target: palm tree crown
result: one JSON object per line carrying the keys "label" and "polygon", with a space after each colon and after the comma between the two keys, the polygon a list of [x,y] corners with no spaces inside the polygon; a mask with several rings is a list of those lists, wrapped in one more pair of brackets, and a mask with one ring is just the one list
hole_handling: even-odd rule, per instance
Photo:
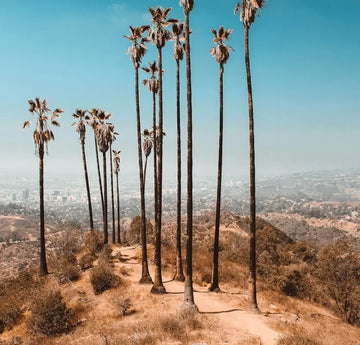
{"label": "palm tree crown", "polygon": [[146,43],[149,42],[149,38],[145,37],[142,37],[144,33],[150,29],[150,26],[143,26],[135,27],[129,26],[131,34],[132,35],[128,36],[124,35],[125,38],[129,39],[132,43],[131,47],[128,48],[128,54],[130,51],[130,58],[135,68],[139,68],[141,61],[147,50]]}
{"label": "palm tree crown", "polygon": [[143,147],[144,153],[146,158],[150,155],[153,147],[153,135],[151,130],[151,132],[147,129],[145,129],[143,133],[144,139],[143,143]]}
{"label": "palm tree crown", "polygon": [[237,15],[240,8],[240,19],[246,27],[250,27],[251,25],[255,20],[256,13],[257,15],[258,14],[258,10],[263,8],[265,3],[265,0],[242,0],[241,5],[237,3],[233,14]]}
{"label": "palm tree crown", "polygon": [[102,110],[100,110],[98,114],[98,122],[95,127],[96,137],[98,145],[100,152],[104,153],[108,151],[110,144],[113,140],[113,125],[109,123],[107,123],[107,120],[111,117],[111,113],[107,114]]}
{"label": "palm tree crown", "polygon": [[155,60],[154,62],[149,62],[149,67],[142,67],[142,68],[145,72],[150,74],[150,76],[148,79],[144,79],[143,81],[143,85],[145,86],[148,86],[149,91],[151,92],[158,93],[159,87],[159,82],[156,75],[158,72],[158,68]]}
{"label": "palm tree crown", "polygon": [[174,59],[177,61],[183,60],[185,46],[183,42],[185,42],[185,38],[184,25],[183,23],[173,23],[172,28],[173,36],[172,40],[174,40]]}
{"label": "palm tree crown", "polygon": [[114,169],[114,173],[117,174],[120,172],[120,152],[122,151],[119,151],[113,150],[113,155]]}
{"label": "palm tree crown", "polygon": [[156,43],[156,48],[160,49],[164,47],[166,42],[171,39],[171,35],[169,31],[163,27],[168,27],[171,23],[176,23],[179,21],[176,19],[168,19],[167,17],[172,8],[168,8],[164,9],[159,6],[155,9],[153,8],[149,8],[149,11],[152,17],[150,21],[154,24],[155,28],[150,31],[149,36],[152,40],[153,43]]}
{"label": "palm tree crown", "polygon": [[75,113],[72,115],[74,119],[75,119],[79,120],[71,125],[75,126],[77,123],[76,131],[80,136],[80,140],[84,140],[85,139],[86,127],[87,121],[90,120],[90,116],[88,115],[87,114],[87,110],[77,109]]}
{"label": "palm tree crown", "polygon": [[228,60],[230,55],[230,51],[234,49],[230,46],[225,45],[225,41],[229,39],[231,34],[234,31],[231,29],[226,29],[222,26],[216,31],[215,29],[211,29],[211,30],[214,35],[214,40],[215,46],[210,50],[210,54],[214,56],[217,62],[222,65],[226,64],[227,60]]}
{"label": "palm tree crown", "polygon": [[194,1],[192,0],[180,0],[179,5],[182,6],[183,6],[184,13],[186,14],[190,13],[193,9],[194,5]]}
{"label": "palm tree crown", "polygon": [[[64,111],[58,108],[53,111],[53,113],[47,106],[47,101],[45,98],[42,102],[38,96],[35,101],[31,100],[28,101],[30,105],[29,112],[33,114],[37,114],[38,116],[35,129],[33,135],[35,146],[36,153],[39,153],[39,149],[40,145],[45,145],[47,150],[48,141],[55,140],[54,134],[50,128],[50,124],[55,126],[60,127],[60,123],[55,119],[59,118],[61,113]],[[23,129],[31,125],[31,120],[23,123]],[[52,112],[50,116],[49,114]]]}

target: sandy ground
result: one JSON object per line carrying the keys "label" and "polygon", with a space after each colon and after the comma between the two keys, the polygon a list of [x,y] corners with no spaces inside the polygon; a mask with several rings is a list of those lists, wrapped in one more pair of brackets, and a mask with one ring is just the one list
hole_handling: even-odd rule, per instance
{"label": "sandy ground", "polygon": [[[222,329],[226,340],[223,344],[229,344],[236,343],[240,336],[244,334],[257,337],[262,345],[275,345],[281,334],[269,327],[266,323],[266,316],[259,314],[254,314],[239,307],[240,303],[240,298],[244,299],[244,295],[222,292],[224,293],[210,293],[203,287],[195,286],[194,298],[200,313],[214,316],[217,320],[220,329]],[[184,285],[182,282],[172,281],[170,277],[164,275],[163,278],[167,294],[163,295],[161,303],[165,307],[169,307],[174,304],[180,306],[183,300]],[[137,282],[141,276],[141,267],[136,258],[137,249],[134,247],[123,247],[121,248],[114,248],[113,254],[120,250],[125,262],[120,265],[129,267],[131,270],[130,280]],[[154,268],[151,264],[149,268],[153,278]],[[150,286],[145,286],[146,290],[150,290]],[[138,285],[140,289],[144,287]]]}

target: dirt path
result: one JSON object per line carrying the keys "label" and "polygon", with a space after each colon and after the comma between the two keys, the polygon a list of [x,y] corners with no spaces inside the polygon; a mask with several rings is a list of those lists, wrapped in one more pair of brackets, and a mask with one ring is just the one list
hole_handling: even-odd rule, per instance
{"label": "dirt path", "polygon": [[[252,336],[257,337],[261,345],[276,345],[278,339],[281,334],[270,328],[265,322],[266,318],[264,315],[257,315],[240,308],[241,305],[240,300],[244,296],[236,295],[230,295],[226,293],[216,294],[218,293],[209,293],[204,287],[194,286],[195,291],[194,294],[195,302],[199,309],[200,313],[207,315],[214,316],[217,320],[221,329],[228,335],[227,342],[229,344],[237,342],[237,337],[241,334],[246,334]],[[141,266],[138,262],[136,255],[138,250],[134,247],[122,247],[120,248],[114,248],[114,254],[120,251],[124,260],[121,265],[127,267],[130,271],[129,279],[135,282],[139,281],[141,274]],[[163,275],[164,283],[167,293],[163,298],[162,303],[169,305],[170,302],[180,305],[183,299],[184,284],[176,281],[172,281],[170,277]],[[149,265],[150,272],[153,277],[154,266]],[[144,286],[140,289],[150,290],[149,286]],[[234,342],[230,342],[232,338]]]}

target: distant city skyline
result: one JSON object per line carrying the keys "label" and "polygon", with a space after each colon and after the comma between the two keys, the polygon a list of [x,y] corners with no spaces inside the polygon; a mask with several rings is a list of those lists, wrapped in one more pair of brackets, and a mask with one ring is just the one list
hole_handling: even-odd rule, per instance
{"label": "distant city skyline", "polygon": [[[172,7],[171,16],[183,20],[183,13],[177,1],[139,1],[135,4],[128,0],[80,0],[76,1],[36,0],[2,0],[0,8],[0,39],[3,49],[0,59],[0,82],[1,118],[0,137],[1,173],[37,175],[38,161],[34,155],[32,128],[22,131],[22,123],[31,118],[27,101],[36,97],[47,98],[51,109],[59,107],[65,111],[60,120],[62,127],[54,130],[56,141],[49,144],[49,155],[45,157],[45,176],[68,174],[82,175],[81,149],[71,116],[75,109],[99,107],[113,114],[111,119],[120,135],[114,147],[121,150],[121,174],[137,177],[136,130],[134,96],[134,74],[131,62],[126,52],[129,44],[123,36],[129,32],[129,25],[149,24],[148,6]],[[324,0],[306,1],[268,0],[264,9],[250,30],[250,49],[253,81],[257,176],[286,174],[291,172],[345,168],[359,169],[358,150],[360,146],[360,100],[358,96],[360,89],[360,47],[358,43],[360,2],[356,0],[346,1],[346,17],[338,13],[344,6],[343,1],[335,0],[330,3]],[[196,1],[191,18],[193,33],[191,38],[193,83],[194,149],[194,177],[215,178],[217,170],[218,110],[218,66],[209,52],[213,44],[210,29],[223,25],[234,30],[229,44],[235,49],[225,67],[224,84],[224,178],[243,179],[248,175],[248,128],[247,99],[243,47],[243,28],[238,16],[232,15],[236,1]],[[172,55],[173,43],[169,41],[164,51],[164,127],[167,135],[164,139],[164,179],[176,178],[175,63]],[[183,162],[186,163],[186,119],[185,72],[184,61],[181,65]],[[143,129],[151,126],[151,97],[147,89],[141,88],[140,93]],[[89,130],[87,141],[89,170],[94,176],[96,167],[94,158],[93,137]],[[149,44],[143,65],[156,58],[156,49]]]}

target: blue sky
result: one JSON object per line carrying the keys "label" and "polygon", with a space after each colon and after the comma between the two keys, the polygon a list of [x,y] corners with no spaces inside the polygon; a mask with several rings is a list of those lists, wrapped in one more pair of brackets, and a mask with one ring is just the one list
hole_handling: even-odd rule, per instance
{"label": "blue sky", "polygon": [[[62,128],[55,128],[56,141],[50,143],[49,154],[46,158],[46,170],[51,175],[66,173],[82,173],[80,146],[73,128],[71,114],[78,108],[100,107],[113,114],[112,120],[120,134],[115,146],[122,151],[122,173],[129,174],[137,173],[136,129],[134,95],[134,71],[126,51],[129,44],[123,36],[128,33],[128,25],[149,24],[148,7],[159,5],[173,8],[171,16],[183,20],[183,13],[176,0],[153,1],[105,0],[0,0],[0,101],[1,105],[0,152],[2,160],[1,172],[36,173],[38,168],[32,141],[32,130],[21,131],[22,122],[30,118],[27,101],[36,97],[47,98],[51,108],[61,107],[65,112],[61,119]],[[259,175],[278,174],[300,171],[342,168],[360,168],[358,153],[360,145],[360,63],[359,20],[360,4],[359,0],[312,0],[269,0],[250,30],[250,48],[253,83],[257,171]],[[242,26],[238,16],[233,16],[234,0],[208,1],[195,1],[195,7],[190,19],[193,32],[191,39],[192,53],[194,138],[194,170],[197,177],[215,177],[217,169],[218,111],[218,66],[209,52],[212,46],[211,28],[223,25],[234,30],[229,44],[235,49],[225,67],[224,84],[224,175],[236,179],[247,175],[248,169],[248,121]],[[176,152],[175,65],[172,54],[172,41],[164,48],[164,125],[167,133],[164,146],[165,178],[176,178]],[[140,92],[143,128],[151,126],[151,94],[143,87]],[[186,138],[185,62],[181,65],[183,124],[183,145]],[[93,141],[89,139],[88,158],[91,172],[95,170],[93,155]],[[156,58],[155,48],[149,45],[144,65]]]}

